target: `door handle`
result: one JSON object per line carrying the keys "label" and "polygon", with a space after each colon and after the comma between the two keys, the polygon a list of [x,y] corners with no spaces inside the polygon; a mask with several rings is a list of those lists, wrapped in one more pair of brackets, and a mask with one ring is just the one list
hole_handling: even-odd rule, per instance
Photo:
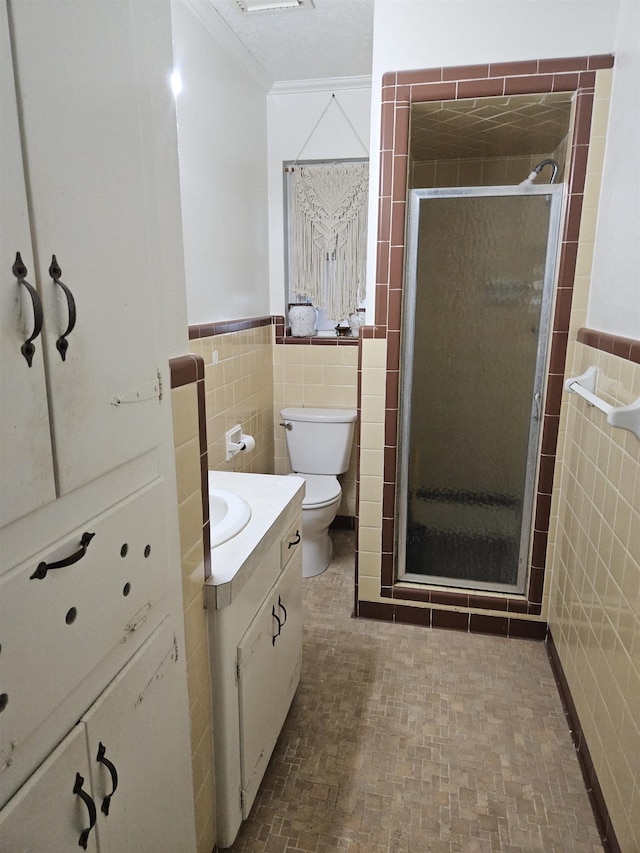
{"label": "door handle", "polygon": [[87,808],[89,815],[89,826],[81,831],[78,843],[83,849],[87,849],[89,834],[96,824],[97,818],[97,812],[95,804],[91,797],[82,787],[84,783],[84,778],[77,772],[74,786],[73,793],[81,798]]}
{"label": "door handle", "polygon": [[80,560],[85,554],[89,544],[95,535],[95,533],[85,532],[82,536],[80,542],[80,548],[69,556],[59,561],[50,563],[40,562],[34,572],[29,579],[44,579],[48,571],[69,566]]}
{"label": "door handle", "polygon": [[110,803],[111,799],[115,793],[118,786],[118,774],[115,766],[110,760],[105,757],[106,749],[101,741],[100,741],[96,761],[104,765],[109,772],[111,777],[112,787],[111,793],[105,796],[102,803],[101,810],[107,817],[109,813]]}
{"label": "door handle", "polygon": [[25,277],[27,273],[27,269],[22,260],[20,252],[17,252],[15,261],[12,267],[12,271],[18,280],[18,284],[24,286],[28,293],[31,299],[33,310],[33,330],[31,334],[21,346],[21,352],[26,360],[29,367],[31,367],[35,349],[33,342],[41,333],[43,321],[43,311],[41,301],[36,290],[31,284],[26,281]]}
{"label": "door handle", "polygon": [[536,421],[540,421],[541,411],[541,395],[539,391],[534,394],[534,405],[535,407],[534,418]]}
{"label": "door handle", "polygon": [[55,254],[53,254],[49,272],[55,283],[61,287],[66,297],[68,314],[68,322],[66,330],[56,341],[56,347],[60,354],[63,361],[65,361],[68,344],[67,338],[74,328],[76,323],[76,305],[73,295],[70,290],[60,279],[62,271],[58,264]]}
{"label": "door handle", "polygon": [[272,636],[272,645],[275,645],[276,639],[280,635],[282,626],[283,623],[280,620],[275,611],[275,604],[272,608],[272,615],[278,624],[278,630],[276,634]]}

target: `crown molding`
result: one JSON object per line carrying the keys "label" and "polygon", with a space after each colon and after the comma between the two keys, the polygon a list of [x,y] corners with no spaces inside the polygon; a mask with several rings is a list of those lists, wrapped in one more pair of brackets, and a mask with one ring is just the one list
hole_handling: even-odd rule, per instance
{"label": "crown molding", "polygon": [[211,4],[205,0],[182,0],[185,6],[190,9],[197,19],[229,55],[250,74],[263,91],[270,92],[274,82],[262,66],[248,50]]}
{"label": "crown molding", "polygon": [[332,91],[330,92],[358,89],[371,89],[372,85],[372,80],[371,76],[354,76],[354,77],[314,79],[289,81],[280,81],[273,84],[270,89],[268,94],[291,94],[324,91]]}

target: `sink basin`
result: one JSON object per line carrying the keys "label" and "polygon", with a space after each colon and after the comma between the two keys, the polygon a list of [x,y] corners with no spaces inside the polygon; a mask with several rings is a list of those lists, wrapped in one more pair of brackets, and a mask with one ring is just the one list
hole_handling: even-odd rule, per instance
{"label": "sink basin", "polygon": [[226,542],[238,534],[248,523],[251,517],[251,508],[245,499],[227,490],[209,488],[209,508],[211,549]]}

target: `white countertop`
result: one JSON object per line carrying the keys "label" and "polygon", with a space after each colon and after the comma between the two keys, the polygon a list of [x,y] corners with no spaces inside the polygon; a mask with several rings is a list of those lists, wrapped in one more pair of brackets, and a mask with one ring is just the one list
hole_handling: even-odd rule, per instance
{"label": "white countertop", "polygon": [[206,606],[218,609],[229,604],[249,578],[264,552],[272,545],[278,533],[274,526],[283,512],[294,502],[301,508],[305,485],[304,478],[294,476],[215,471],[211,487],[227,490],[245,499],[251,507],[251,519],[245,528],[233,538],[211,549],[212,576],[205,582],[205,596]]}

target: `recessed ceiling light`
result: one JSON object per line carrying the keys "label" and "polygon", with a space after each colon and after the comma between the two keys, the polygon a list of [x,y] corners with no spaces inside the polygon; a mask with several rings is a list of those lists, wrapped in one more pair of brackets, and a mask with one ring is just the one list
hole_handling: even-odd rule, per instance
{"label": "recessed ceiling light", "polygon": [[305,9],[314,8],[313,0],[234,0],[243,13],[283,11],[291,11],[299,9]]}

